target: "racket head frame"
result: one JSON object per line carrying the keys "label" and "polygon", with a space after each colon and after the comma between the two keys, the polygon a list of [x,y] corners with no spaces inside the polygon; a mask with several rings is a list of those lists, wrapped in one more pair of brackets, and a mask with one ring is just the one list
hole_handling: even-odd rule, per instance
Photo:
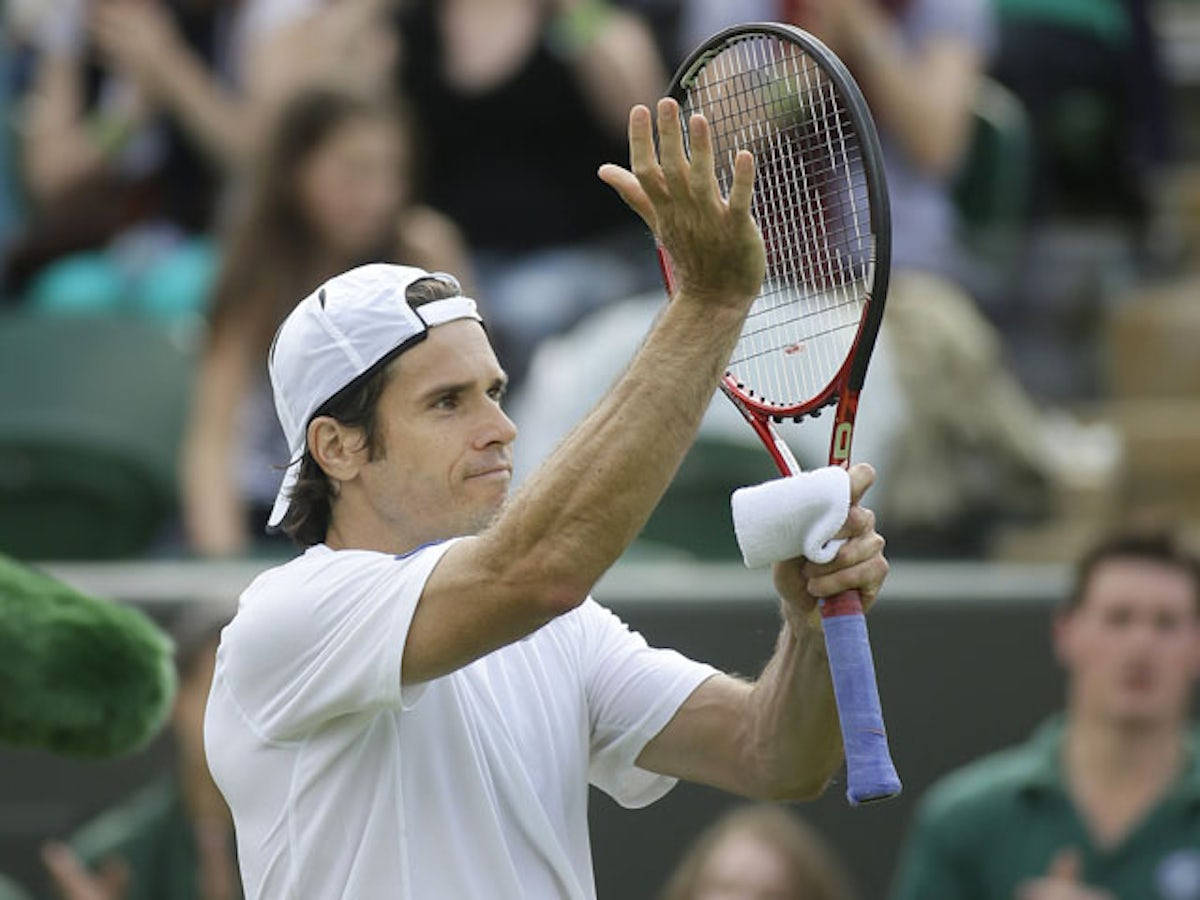
{"label": "racket head frame", "polygon": [[[722,379],[721,388],[763,440],[782,474],[793,474],[799,471],[786,447],[769,424],[790,418],[798,422],[807,415],[818,416],[824,407],[836,404],[835,420],[830,443],[830,464],[848,465],[859,396],[881,324],[888,287],[891,259],[891,219],[881,146],[865,97],[844,63],[818,38],[794,26],[773,22],[744,23],[722,30],[697,47],[679,66],[666,93],[686,109],[689,90],[708,63],[728,47],[743,39],[768,35],[797,46],[828,77],[842,102],[858,137],[868,204],[868,218],[874,242],[865,308],[845,360],[827,384],[812,397],[787,405],[767,404],[749,393],[728,370]],[[660,247],[660,262],[669,294],[674,290],[669,258]]]}

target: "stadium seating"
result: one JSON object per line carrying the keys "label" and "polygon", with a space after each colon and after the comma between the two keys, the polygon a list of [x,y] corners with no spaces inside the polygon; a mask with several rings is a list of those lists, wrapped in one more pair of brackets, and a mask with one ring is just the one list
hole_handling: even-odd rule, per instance
{"label": "stadium seating", "polygon": [[0,551],[25,559],[111,558],[142,553],[150,546],[176,503],[175,458],[188,402],[193,355],[186,342],[164,328],[137,319],[11,315],[0,318]]}

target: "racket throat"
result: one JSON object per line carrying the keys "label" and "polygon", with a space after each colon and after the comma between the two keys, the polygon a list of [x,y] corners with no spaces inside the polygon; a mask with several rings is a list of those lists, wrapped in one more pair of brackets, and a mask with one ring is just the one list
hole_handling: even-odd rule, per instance
{"label": "racket throat", "polygon": [[801,469],[793,453],[770,422],[769,418],[757,415],[743,402],[730,382],[732,377],[726,374],[720,385],[721,389],[739,412],[756,433],[771,456],[781,474],[787,476],[799,474]]}

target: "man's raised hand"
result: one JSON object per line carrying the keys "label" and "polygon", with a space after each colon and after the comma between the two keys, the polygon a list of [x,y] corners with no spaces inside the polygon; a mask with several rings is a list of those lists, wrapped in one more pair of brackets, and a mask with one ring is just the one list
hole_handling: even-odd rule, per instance
{"label": "man's raised hand", "polygon": [[754,182],[754,159],[747,150],[737,152],[728,200],[722,198],[715,175],[711,131],[703,115],[693,115],[689,122],[691,160],[685,155],[679,105],[666,97],[658,102],[659,149],[656,154],[650,112],[645,106],[634,106],[629,115],[630,171],[610,163],[600,167],[599,174],[646,223],[670,256],[679,294],[700,302],[744,309],[747,302],[759,293],[765,269],[765,256],[762,238],[750,214]]}

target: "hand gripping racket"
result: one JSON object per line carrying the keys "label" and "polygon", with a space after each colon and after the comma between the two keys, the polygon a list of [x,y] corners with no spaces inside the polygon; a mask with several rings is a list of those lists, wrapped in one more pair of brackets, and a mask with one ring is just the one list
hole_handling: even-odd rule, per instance
{"label": "hand gripping racket", "polygon": [[[675,75],[668,94],[679,103],[684,131],[692,113],[703,114],[710,125],[718,184],[728,197],[737,150],[750,149],[757,161],[752,211],[764,238],[767,266],[763,284],[752,306],[720,387],[761,439],[784,476],[800,473],[796,459],[770,423],[819,415],[824,407],[836,404],[829,463],[847,467],[859,395],[882,316],[890,265],[890,216],[879,142],[866,102],[846,67],[823,43],[797,28],[769,22],[732,27],[710,38],[688,57]],[[889,798],[902,789],[889,752],[860,594],[852,591],[821,600],[821,615],[846,756],[849,801],[854,804]],[[660,246],[659,254],[668,293],[674,293],[670,259]]]}

